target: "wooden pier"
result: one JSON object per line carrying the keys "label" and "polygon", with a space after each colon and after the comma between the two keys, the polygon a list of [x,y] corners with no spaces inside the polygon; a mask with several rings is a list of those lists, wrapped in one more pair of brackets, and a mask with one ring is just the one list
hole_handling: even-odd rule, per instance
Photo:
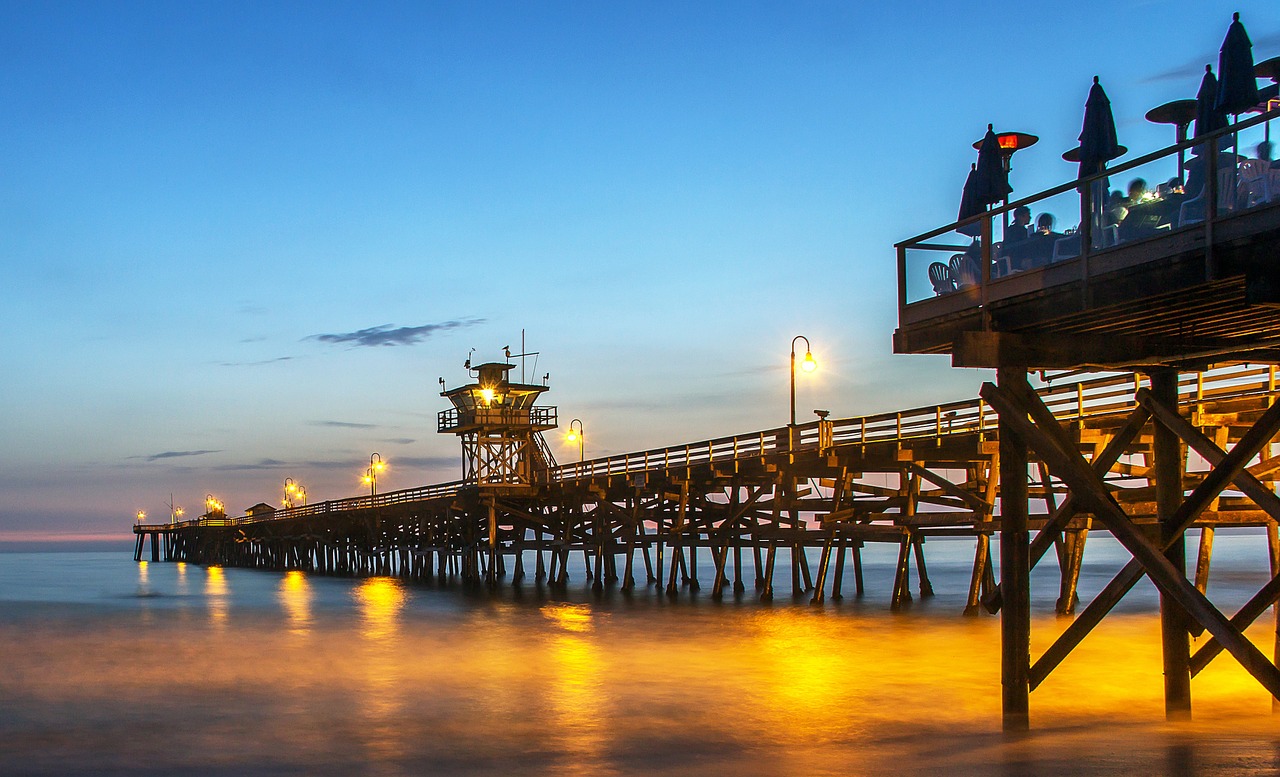
{"label": "wooden pier", "polygon": [[[1280,352],[1280,197],[1244,208],[1220,196],[1211,164],[1204,217],[1131,244],[1096,243],[1083,225],[1079,254],[1036,269],[1001,275],[993,223],[1011,209],[1076,190],[1087,225],[1092,178],[1074,182],[969,219],[981,228],[978,283],[911,300],[912,255],[965,248],[945,242],[962,221],[898,245],[899,321],[894,348],[903,353],[948,353],[957,366],[995,368],[998,379],[973,400],[865,417],[830,419],[571,464],[557,465],[540,435],[557,424],[555,409],[533,405],[546,386],[509,382],[507,362],[479,365],[475,383],[442,392],[454,407],[441,413],[439,431],[461,437],[465,478],[449,483],[230,517],[218,510],[189,521],[135,526],[139,560],[151,542],[151,558],[198,563],[496,585],[505,580],[565,586],[578,569],[596,588],[652,586],[674,596],[687,589],[772,598],[778,586],[815,604],[842,594],[846,574],[863,594],[862,549],[870,542],[892,543],[899,550],[889,606],[900,609],[914,594],[930,596],[926,540],[942,536],[972,538],[975,556],[964,613],[1000,612],[1004,723],[1010,731],[1028,727],[1030,694],[1144,575],[1160,588],[1167,709],[1171,718],[1190,714],[1191,678],[1225,649],[1274,696],[1280,697],[1280,671],[1242,633],[1280,598],[1277,368]],[[1218,527],[1264,527],[1273,578],[1239,612],[1227,617],[1205,595]],[[1034,663],[1030,654],[1030,569],[1050,554],[1059,566],[1057,610],[1074,620]],[[1111,533],[1134,557],[1094,600],[1080,609],[1077,590],[1086,540],[1097,529]],[[1199,554],[1190,578],[1185,567],[1184,534],[1200,529]],[[1185,142],[1106,172],[1112,175],[1192,147]],[[1048,384],[1033,389],[1028,373],[1058,369]],[[712,561],[712,580],[697,577],[701,554]],[[1193,656],[1189,635],[1212,635]],[[1239,129],[1276,118],[1275,111],[1238,124]]]}

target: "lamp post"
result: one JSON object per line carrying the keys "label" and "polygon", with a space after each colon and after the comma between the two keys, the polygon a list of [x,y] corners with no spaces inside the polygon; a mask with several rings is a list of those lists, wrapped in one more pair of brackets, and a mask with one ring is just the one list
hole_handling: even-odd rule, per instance
{"label": "lamp post", "polygon": [[[582,421],[576,418],[570,421],[568,434],[566,439],[570,442],[577,442],[579,450],[579,462],[581,463],[584,459],[584,437]],[[577,424],[577,431],[574,430],[574,424]]]}
{"label": "lamp post", "polygon": [[371,454],[369,467],[364,477],[364,482],[371,487],[371,496],[376,496],[376,486],[378,473],[384,470],[386,466],[382,460],[380,454],[375,452]]}
{"label": "lamp post", "polygon": [[301,501],[301,506],[305,507],[307,504],[307,494],[305,488],[301,485],[299,485],[296,490],[296,495]]}
{"label": "lamp post", "polygon": [[212,517],[223,512],[223,504],[211,494],[206,494],[205,505],[206,503],[206,517]]}
{"label": "lamp post", "polygon": [[284,481],[284,494],[283,505],[286,509],[294,507],[292,498],[299,488],[292,477],[287,477]]}
{"label": "lamp post", "polygon": [[812,354],[809,340],[803,335],[798,335],[792,339],[790,359],[790,426],[795,427],[796,420],[796,341],[805,340],[805,353],[801,363],[801,370],[807,373],[812,372],[817,369],[817,363]]}
{"label": "lamp post", "polygon": [[136,522],[141,525],[146,516],[145,511],[139,510],[136,514]]}

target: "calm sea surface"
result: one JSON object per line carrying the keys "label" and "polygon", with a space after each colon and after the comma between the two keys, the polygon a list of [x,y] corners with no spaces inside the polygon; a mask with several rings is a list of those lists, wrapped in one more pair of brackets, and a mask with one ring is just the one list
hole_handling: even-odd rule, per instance
{"label": "calm sea surface", "polygon": [[[651,589],[593,596],[575,556],[570,590],[555,595],[530,583],[489,595],[454,587],[410,586],[388,578],[355,579],[132,561],[131,553],[0,553],[0,774],[579,774],[583,775],[778,774],[1273,774],[1280,770],[1280,716],[1272,716],[1269,696],[1226,655],[1192,681],[1196,721],[1178,725],[1164,723],[1156,597],[1147,581],[1032,696],[1032,734],[1012,739],[999,733],[999,619],[961,617],[972,556],[972,541],[935,541],[926,546],[936,598],[915,601],[902,615],[887,611],[896,548],[872,546],[865,552],[867,595],[856,600],[849,568],[844,601],[815,606],[789,596],[789,569],[780,558],[777,599],[768,606],[747,598],[710,601],[710,570],[702,570],[703,593],[668,599]],[[1231,611],[1268,580],[1264,537],[1220,531],[1209,595]],[[1038,654],[1066,624],[1052,615],[1057,571],[1050,557],[1035,578],[1033,652]],[[1106,536],[1091,537],[1081,597],[1089,599],[1127,558]],[[1275,620],[1268,612],[1249,635],[1270,656]]]}

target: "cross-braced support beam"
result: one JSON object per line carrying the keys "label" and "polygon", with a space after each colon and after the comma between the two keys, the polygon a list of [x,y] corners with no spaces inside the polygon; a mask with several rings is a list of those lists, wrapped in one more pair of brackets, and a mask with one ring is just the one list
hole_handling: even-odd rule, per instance
{"label": "cross-braced support beam", "polygon": [[[1280,431],[1280,403],[1274,404],[1187,497],[1168,514],[1161,510],[1162,540],[1154,543],[1135,526],[1106,487],[1099,473],[1068,444],[1058,423],[1024,380],[1000,371],[1001,385],[984,384],[981,394],[999,413],[1003,447],[1005,434],[1013,434],[1031,448],[1071,490],[1072,499],[1095,515],[1134,557],[1031,669],[1028,678],[1033,689],[1112,608],[1143,574],[1149,575],[1168,601],[1186,613],[1191,630],[1207,630],[1274,696],[1280,696],[1280,671],[1244,635],[1240,627],[1227,618],[1185,578],[1164,554],[1229,483],[1240,480],[1246,464]],[[1168,408],[1169,398],[1149,393],[1149,404]],[[1005,608],[1009,607],[1013,579],[1005,579]],[[1181,496],[1180,471],[1174,472],[1178,492]],[[1174,500],[1171,495],[1165,508],[1172,508]],[[1177,416],[1175,393],[1172,414]]]}

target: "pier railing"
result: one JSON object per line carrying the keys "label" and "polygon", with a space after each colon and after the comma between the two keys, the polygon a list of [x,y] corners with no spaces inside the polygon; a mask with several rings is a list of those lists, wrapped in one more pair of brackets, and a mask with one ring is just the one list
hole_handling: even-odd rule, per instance
{"label": "pier railing", "polygon": [[[747,459],[804,450],[904,442],[957,435],[986,434],[995,432],[999,417],[981,398],[890,413],[809,423],[698,442],[565,464],[552,471],[553,481],[562,482],[677,471],[707,464],[730,463]],[[1128,374],[1081,380],[1066,380],[1045,386],[1037,392],[1059,420],[1094,420],[1131,411],[1135,405],[1134,393],[1146,381],[1140,376]],[[1267,397],[1276,395],[1276,367],[1234,365],[1182,376],[1179,388],[1182,403],[1254,396]],[[823,424],[829,424],[829,442],[824,440]]]}
{"label": "pier railing", "polygon": [[[651,473],[668,475],[705,465],[721,465],[795,452],[940,439],[953,435],[994,434],[999,420],[994,409],[979,398],[888,413],[809,423],[559,465],[549,471],[551,482],[567,484],[619,477],[643,477]],[[1136,406],[1135,393],[1147,381],[1139,374],[1120,374],[1095,377],[1081,375],[1052,377],[1038,392],[1055,417],[1063,421],[1099,421],[1131,411]],[[195,526],[229,526],[266,521],[318,517],[337,512],[385,507],[456,496],[467,484],[463,480],[366,496],[360,496],[277,510],[272,514],[211,519],[202,517],[171,524],[137,527],[141,530]],[[1272,400],[1277,394],[1277,368],[1273,366],[1228,365],[1200,373],[1183,373],[1179,385],[1179,402],[1186,408],[1201,402],[1254,398]]]}

